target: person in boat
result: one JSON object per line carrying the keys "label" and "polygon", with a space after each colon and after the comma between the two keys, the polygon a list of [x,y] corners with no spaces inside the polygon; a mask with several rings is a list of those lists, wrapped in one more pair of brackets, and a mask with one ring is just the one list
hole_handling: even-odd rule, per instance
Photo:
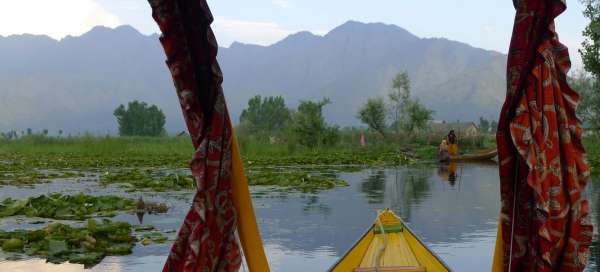
{"label": "person in boat", "polygon": [[438,160],[442,162],[447,161],[450,159],[449,151],[449,147],[448,142],[446,139],[443,139],[439,147],[438,152]]}
{"label": "person in boat", "polygon": [[454,156],[459,155],[459,151],[457,137],[454,131],[455,130],[450,130],[450,131],[447,136],[448,144],[448,152],[450,156]]}

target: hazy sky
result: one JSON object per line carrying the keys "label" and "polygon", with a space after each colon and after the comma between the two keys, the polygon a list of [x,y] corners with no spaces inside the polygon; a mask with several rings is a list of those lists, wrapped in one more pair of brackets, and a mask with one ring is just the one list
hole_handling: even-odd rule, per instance
{"label": "hazy sky", "polygon": [[[228,46],[234,41],[267,45],[277,41],[289,34],[306,29],[316,34],[324,34],[333,28],[349,20],[355,20],[363,22],[380,22],[398,25],[421,37],[443,37],[468,43],[474,46],[506,53],[510,37],[514,16],[514,10],[511,0],[369,0],[209,0],[215,19],[214,28],[221,46]],[[67,35],[80,35],[95,25],[103,25],[111,27],[123,24],[128,24],[147,34],[157,32],[157,28],[152,20],[148,3],[143,0],[0,0],[0,35],[19,34],[23,33],[44,34],[59,39]],[[577,51],[583,39],[581,33],[588,21],[581,14],[583,7],[577,0],[568,0],[569,9],[557,20],[557,28],[561,39],[570,49],[575,66],[581,66]]]}

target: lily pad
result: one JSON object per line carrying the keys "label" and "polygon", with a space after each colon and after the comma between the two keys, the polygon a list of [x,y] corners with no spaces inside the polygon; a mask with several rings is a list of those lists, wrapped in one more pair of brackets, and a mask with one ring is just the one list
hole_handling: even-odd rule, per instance
{"label": "lily pad", "polygon": [[[135,200],[114,196],[94,196],[82,194],[70,195],[57,194],[43,195],[21,200],[17,200],[8,198],[0,203],[0,217],[6,217],[16,215],[25,215],[29,217],[33,217],[48,218],[66,220],[83,220],[93,216],[106,217],[114,217],[118,212],[134,210],[135,206]],[[159,206],[160,204],[152,204]]]}
{"label": "lily pad", "polygon": [[10,232],[6,232],[0,231],[0,242],[4,251],[11,252],[22,252],[26,255],[45,258],[50,262],[57,263],[61,263],[67,261],[84,264],[87,267],[97,264],[107,255],[125,255],[130,254],[136,240],[131,231],[131,226],[126,222],[112,222],[108,220],[97,221],[90,219],[85,227],[77,228],[67,225],[59,223],[53,223],[40,230],[17,230]]}
{"label": "lily pad", "polygon": [[313,174],[300,170],[292,170],[294,171],[275,169],[270,169],[268,170],[250,171],[248,178],[250,185],[274,185],[302,191],[316,191],[326,189],[331,189],[337,187],[343,187],[348,186],[348,182],[329,175]]}
{"label": "lily pad", "polygon": [[7,240],[2,243],[2,248],[4,251],[11,252],[19,252],[23,251],[24,243],[21,239],[16,238],[12,238],[12,239]]}

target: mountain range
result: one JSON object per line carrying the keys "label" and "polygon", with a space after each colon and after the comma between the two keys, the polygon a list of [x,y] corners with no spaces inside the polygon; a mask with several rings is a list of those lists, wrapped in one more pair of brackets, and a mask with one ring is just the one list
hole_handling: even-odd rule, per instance
{"label": "mountain range", "polygon": [[[370,97],[385,97],[391,86],[392,79],[398,72],[407,71],[411,79],[413,95],[435,112],[434,117],[439,120],[477,120],[480,116],[496,118],[505,94],[505,76],[506,55],[473,47],[467,44],[440,38],[420,38],[397,26],[378,23],[363,23],[350,21],[321,36],[305,32],[293,34],[270,46],[234,43],[229,48],[220,48],[218,57],[224,74],[224,89],[233,120],[237,121],[249,98],[255,95],[283,95],[289,107],[295,107],[302,100],[327,97],[333,102],[324,109],[327,120],[342,126],[360,125],[356,115],[358,107]],[[135,99],[158,105],[167,115],[167,130],[171,132],[184,130],[184,124],[169,73],[164,63],[165,56],[156,35],[143,35],[130,26],[121,26],[114,29],[99,26],[78,37],[69,36],[59,41],[44,36],[24,35],[0,36],[0,131],[26,129],[75,132],[112,133],[117,131],[113,111],[118,105]]]}

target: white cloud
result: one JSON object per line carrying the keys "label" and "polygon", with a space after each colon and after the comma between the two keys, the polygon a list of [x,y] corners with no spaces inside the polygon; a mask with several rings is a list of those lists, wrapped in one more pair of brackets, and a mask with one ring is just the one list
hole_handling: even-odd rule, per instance
{"label": "white cloud", "polygon": [[272,3],[277,6],[283,8],[287,8],[291,7],[291,2],[288,0],[271,0]]}
{"label": "white cloud", "polygon": [[485,33],[489,33],[487,34],[494,32],[495,30],[493,26],[489,25],[484,25],[483,29]]}
{"label": "white cloud", "polygon": [[115,27],[119,25],[120,21],[118,17],[108,12],[93,0],[2,0],[0,3],[0,35],[23,34],[23,33],[38,34],[44,34],[56,39],[60,39],[68,35],[80,35],[88,31],[93,27],[97,25],[103,25],[109,27]]}
{"label": "white cloud", "polygon": [[227,19],[222,17],[216,17],[212,26],[221,45],[227,46],[235,41],[245,43],[264,45],[270,45],[284,38],[293,32],[282,27],[278,24],[273,22],[266,22],[248,21]]}

